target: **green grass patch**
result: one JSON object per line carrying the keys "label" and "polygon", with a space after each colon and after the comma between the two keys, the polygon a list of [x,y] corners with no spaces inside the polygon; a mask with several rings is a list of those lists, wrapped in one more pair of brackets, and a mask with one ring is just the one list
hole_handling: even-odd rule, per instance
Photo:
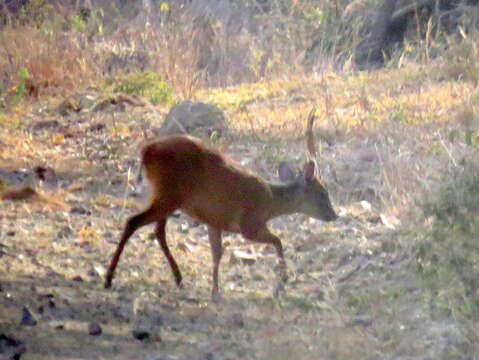
{"label": "green grass patch", "polygon": [[422,234],[416,246],[415,266],[425,293],[425,299],[433,317],[455,320],[468,350],[472,346],[477,348],[476,341],[470,339],[479,339],[479,333],[476,324],[479,319],[479,180],[479,168],[474,161],[464,160],[462,164],[458,166],[449,174],[445,178],[438,188],[437,192],[426,201],[423,207],[426,218],[432,223],[429,229]]}
{"label": "green grass patch", "polygon": [[138,95],[147,98],[153,105],[162,104],[172,104],[174,100],[173,95],[173,90],[169,84],[161,79],[159,75],[150,71],[145,71],[143,72],[136,72],[124,76],[119,83],[114,89],[117,92],[133,95]]}

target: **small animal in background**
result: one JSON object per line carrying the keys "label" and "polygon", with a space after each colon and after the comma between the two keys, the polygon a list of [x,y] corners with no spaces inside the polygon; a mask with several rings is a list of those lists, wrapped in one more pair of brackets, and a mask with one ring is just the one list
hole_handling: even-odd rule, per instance
{"label": "small animal in background", "polygon": [[[212,274],[213,281],[212,297],[215,301],[220,299],[219,288],[219,266],[223,254],[222,233],[226,231],[241,234],[244,238],[253,242],[269,244],[275,247],[281,270],[281,280],[286,282],[286,267],[281,240],[268,229],[267,222],[275,217],[295,213],[302,213],[314,218],[326,221],[333,221],[338,217],[332,206],[327,190],[321,179],[315,175],[315,161],[306,161],[301,172],[298,176],[287,163],[281,163],[278,170],[282,183],[268,182],[201,140],[190,136],[176,135],[162,138],[145,146],[141,154],[141,162],[146,176],[151,186],[151,202],[147,209],[128,219],[106,275],[105,288],[111,287],[116,267],[127,241],[136,230],[148,224],[155,223],[155,233],[161,248],[168,261],[177,285],[182,286],[182,276],[178,266],[167,244],[165,229],[168,218],[174,211],[180,210],[207,225],[213,263]],[[306,135],[309,153],[315,154],[315,146],[312,128],[315,116],[314,108],[309,115]]]}

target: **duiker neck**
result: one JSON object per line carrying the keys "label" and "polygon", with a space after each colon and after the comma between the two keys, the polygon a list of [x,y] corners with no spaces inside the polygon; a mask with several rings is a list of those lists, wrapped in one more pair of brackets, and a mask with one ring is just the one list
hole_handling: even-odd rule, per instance
{"label": "duiker neck", "polygon": [[270,218],[278,217],[282,215],[291,214],[297,212],[298,202],[298,196],[300,192],[301,186],[298,182],[291,182],[289,183],[269,183],[270,188],[273,196],[270,211]]}

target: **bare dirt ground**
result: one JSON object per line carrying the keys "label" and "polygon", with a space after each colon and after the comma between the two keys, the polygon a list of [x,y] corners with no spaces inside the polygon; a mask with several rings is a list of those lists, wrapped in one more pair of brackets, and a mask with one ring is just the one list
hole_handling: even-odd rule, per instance
{"label": "bare dirt ground", "polygon": [[[169,219],[167,239],[183,273],[185,289],[177,289],[151,229],[142,229],[131,239],[123,255],[111,290],[103,290],[103,276],[117,243],[125,218],[142,208],[141,201],[130,196],[130,181],[134,178],[139,144],[160,126],[164,111],[130,107],[125,111],[110,109],[95,113],[88,111],[62,116],[50,105],[22,113],[22,123],[4,127],[7,134],[0,142],[0,167],[11,170],[45,165],[54,170],[53,178],[37,186],[41,198],[0,202],[0,332],[24,342],[26,350],[20,359],[171,359],[443,359],[460,339],[454,322],[431,318],[411,261],[415,231],[409,219],[418,190],[448,162],[448,142],[436,133],[439,127],[423,114],[430,113],[439,124],[446,115],[439,113],[441,91],[448,94],[449,109],[462,105],[460,99],[449,94],[468,94],[469,86],[413,89],[404,81],[401,98],[391,93],[386,96],[380,80],[370,85],[367,95],[362,85],[352,86],[349,95],[339,90],[347,86],[332,79],[329,86],[336,90],[328,108],[323,106],[317,134],[322,141],[320,165],[341,219],[327,224],[296,214],[271,221],[271,230],[283,239],[290,278],[281,297],[273,296],[276,259],[273,248],[247,243],[240,236],[225,235],[226,249],[221,268],[222,303],[211,303],[211,257],[205,227],[181,216]],[[305,152],[303,133],[306,115],[313,104],[327,98],[313,82],[286,88],[278,86],[277,91],[263,97],[253,86],[250,90],[253,101],[249,115],[228,104],[227,93],[199,97],[223,105],[231,122],[230,132],[215,140],[218,147],[269,179],[274,179],[278,160],[302,160]],[[428,92],[438,95],[428,103]],[[243,89],[238,89],[237,97],[243,96]],[[25,308],[36,321],[25,315]]]}

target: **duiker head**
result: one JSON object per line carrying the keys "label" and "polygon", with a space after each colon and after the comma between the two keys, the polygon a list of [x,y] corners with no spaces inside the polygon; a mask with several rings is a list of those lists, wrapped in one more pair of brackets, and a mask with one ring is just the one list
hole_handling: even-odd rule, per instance
{"label": "duiker head", "polygon": [[315,165],[314,161],[307,161],[304,165],[302,171],[298,174],[293,170],[291,166],[284,162],[280,164],[278,170],[280,178],[283,182],[294,183],[299,194],[297,194],[297,200],[299,203],[299,208],[301,212],[314,218],[326,221],[331,221],[335,220],[339,217],[334,210],[331,203],[328,192],[321,178],[315,175]]}

